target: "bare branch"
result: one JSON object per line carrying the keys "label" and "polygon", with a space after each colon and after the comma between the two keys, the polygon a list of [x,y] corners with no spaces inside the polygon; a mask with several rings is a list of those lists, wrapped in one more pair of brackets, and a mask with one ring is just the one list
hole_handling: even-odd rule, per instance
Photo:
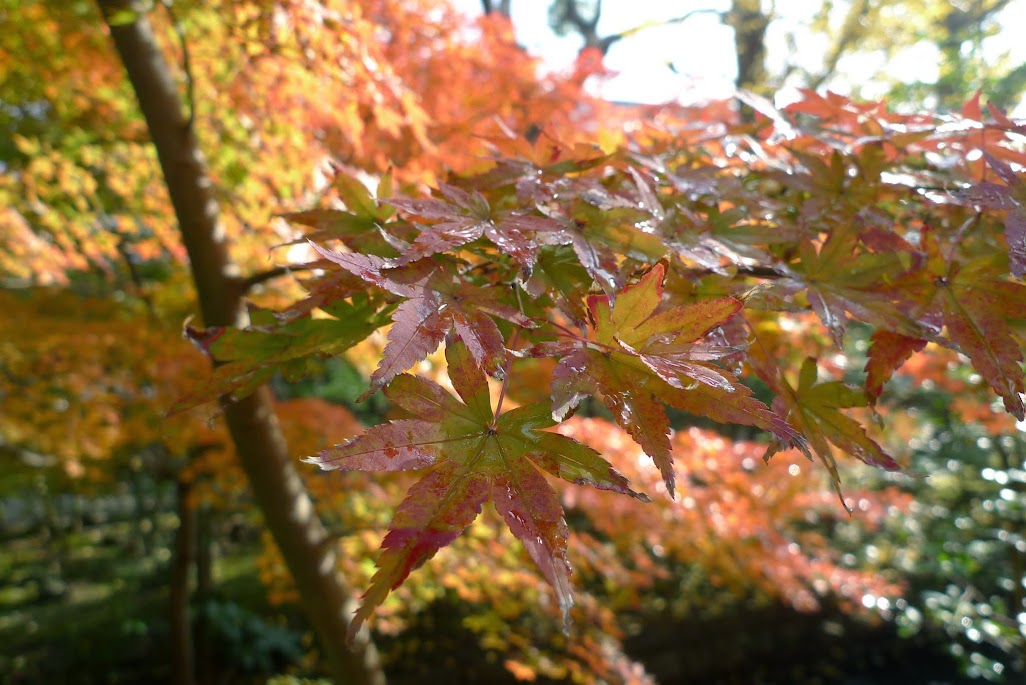
{"label": "bare branch", "polygon": [[665,20],[654,20],[645,22],[625,31],[602,38],[599,47],[605,55],[611,46],[617,42],[626,38],[632,37],[648,29],[664,27],[682,23],[695,16],[703,14],[714,14],[723,17],[725,13],[719,10],[708,8],[703,8],[690,11],[682,15]]}
{"label": "bare branch", "polygon": [[301,265],[292,265],[290,266],[280,266],[239,279],[238,284],[242,294],[244,294],[256,286],[279,277],[287,275],[297,271],[309,270],[310,267]]}

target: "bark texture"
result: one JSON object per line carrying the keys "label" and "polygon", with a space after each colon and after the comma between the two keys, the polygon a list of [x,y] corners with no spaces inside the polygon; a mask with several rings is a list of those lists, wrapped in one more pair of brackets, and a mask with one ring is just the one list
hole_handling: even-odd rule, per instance
{"label": "bark texture", "polygon": [[[334,547],[292,462],[266,388],[241,401],[222,404],[229,429],[255,499],[295,581],[304,609],[337,683],[384,685],[385,678],[378,654],[365,628],[348,648],[345,639],[353,611],[349,590],[337,571]],[[246,317],[238,271],[231,260],[206,164],[164,55],[156,41],[142,1],[98,0],[115,46],[126,69],[155,147],[189,258],[204,323],[209,326],[244,325]]]}
{"label": "bark texture", "polygon": [[727,23],[734,29],[738,71],[736,82],[738,88],[766,95],[767,83],[767,75],[765,63],[766,53],[765,40],[768,27],[772,17],[763,11],[761,0],[733,0],[731,9],[727,14]]}

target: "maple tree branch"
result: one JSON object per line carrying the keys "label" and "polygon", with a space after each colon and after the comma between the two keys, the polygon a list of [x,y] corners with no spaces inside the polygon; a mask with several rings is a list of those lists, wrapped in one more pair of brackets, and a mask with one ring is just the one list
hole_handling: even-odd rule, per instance
{"label": "maple tree branch", "polygon": [[774,268],[769,266],[736,265],[739,274],[770,280],[775,280],[788,277]]}
{"label": "maple tree branch", "polygon": [[288,275],[296,271],[302,271],[311,269],[312,267],[301,265],[287,265],[285,266],[280,266],[261,272],[256,273],[239,279],[237,284],[243,294],[247,293],[253,288],[266,282],[282,276]]}
{"label": "maple tree branch", "polygon": [[515,280],[513,284],[518,307],[521,314],[527,317],[524,307],[520,286]]}
{"label": "maple tree branch", "polygon": [[492,0],[481,0],[483,13],[486,15],[497,13],[508,18],[511,16],[511,4],[512,0],[499,0],[497,3]]}
{"label": "maple tree branch", "polygon": [[581,342],[587,342],[587,339],[583,337],[578,333],[557,322],[550,320],[545,320],[545,322],[555,327],[564,333],[564,337],[568,337]]}
{"label": "maple tree branch", "polygon": [[602,11],[602,1],[598,0],[593,15],[590,19],[585,19],[580,12],[576,0],[566,0],[556,5],[556,26],[561,27],[558,31],[566,31],[565,25],[569,25],[574,30],[583,38],[585,43],[584,48],[592,47],[597,48],[605,55],[612,43],[606,44],[606,38],[600,37],[597,32],[597,27]]}
{"label": "maple tree branch", "polygon": [[[782,272],[777,268],[772,266],[735,264],[734,265],[738,274],[768,280],[778,280],[788,278],[787,274]],[[700,269],[687,269],[686,271],[691,274],[710,275],[717,273],[711,269],[705,268]]]}
{"label": "maple tree branch", "polygon": [[852,4],[846,17],[840,35],[828,54],[822,71],[814,77],[810,79],[808,87],[814,90],[819,89],[825,81],[833,76],[841,58],[848,49],[862,39],[865,32],[860,20],[869,12],[869,0],[861,0]]}
{"label": "maple tree branch", "polygon": [[600,48],[605,55],[613,44],[649,29],[669,26],[682,23],[695,16],[703,14],[713,14],[722,17],[726,14],[722,11],[711,8],[701,8],[689,11],[682,15],[665,20],[644,22],[634,27],[601,39]]}
{"label": "maple tree branch", "polygon": [[137,296],[141,298],[151,319],[156,319],[156,310],[151,297],[149,293],[145,292],[142,276],[135,261],[134,255],[129,252],[127,240],[123,234],[119,234],[118,241],[116,245],[116,249],[126,266]]}

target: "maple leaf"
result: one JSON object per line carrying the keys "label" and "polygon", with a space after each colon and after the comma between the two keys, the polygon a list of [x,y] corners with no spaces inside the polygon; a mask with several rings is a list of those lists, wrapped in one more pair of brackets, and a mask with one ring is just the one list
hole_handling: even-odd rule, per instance
{"label": "maple leaf", "polygon": [[871,336],[871,344],[868,354],[868,359],[865,369],[867,376],[865,383],[865,387],[870,403],[874,403],[882,392],[883,385],[901,365],[917,352],[924,348],[927,341],[902,335],[878,328]]}
{"label": "maple leaf", "polygon": [[[893,471],[902,471],[901,466],[891,457],[865,431],[861,424],[840,411],[840,409],[870,406],[870,397],[865,390],[847,385],[839,381],[817,382],[817,360],[807,357],[800,370],[798,388],[793,387],[768,359],[758,354],[752,354],[751,360],[758,373],[777,394],[772,406],[807,438],[814,452],[830,473],[837,494],[844,503],[836,461],[831,444],[870,465]],[[780,449],[780,444],[772,444],[763,457],[767,460]]]}
{"label": "maple leaf", "polygon": [[984,181],[952,193],[957,200],[965,204],[975,205],[989,209],[1008,210],[1005,220],[1005,237],[1009,248],[1010,270],[1015,277],[1022,278],[1026,273],[1026,182],[1006,164],[984,151],[985,158],[998,175],[1007,185],[1001,185]]}
{"label": "maple leaf", "polygon": [[892,282],[913,265],[915,256],[897,249],[881,252],[867,252],[859,248],[859,233],[852,224],[840,224],[835,227],[818,251],[809,240],[799,242],[800,273],[794,278],[806,287],[809,303],[833,337],[835,344],[842,346],[849,313],[861,320],[886,329],[913,337],[922,335],[922,327],[895,305],[895,289]]}
{"label": "maple leaf", "polygon": [[611,194],[600,186],[576,190],[569,194],[577,194],[579,200],[572,203],[566,211],[544,210],[560,220],[560,229],[544,237],[551,244],[571,245],[584,269],[608,295],[616,291],[619,254],[641,261],[656,261],[666,256],[668,248],[656,234],[642,230],[639,226],[651,216],[637,207],[637,201]]}
{"label": "maple leaf", "polygon": [[929,258],[925,267],[905,276],[900,283],[900,291],[905,299],[903,305],[922,321],[928,321],[934,329],[942,327],[947,336],[931,335],[929,340],[954,348],[968,356],[974,367],[1002,399],[1007,411],[1021,421],[1026,419],[1026,407],[1022,398],[1026,390],[1022,366],[1023,354],[1010,325],[1012,321],[1026,319],[1026,285],[1005,279],[1007,262],[1003,256],[980,258],[965,262],[956,260],[953,254],[943,255],[935,236],[927,231],[921,241]]}
{"label": "maple leaf", "polygon": [[524,327],[534,327],[533,322],[517,309],[502,302],[500,289],[483,287],[464,282],[442,262],[430,259],[395,267],[386,259],[365,254],[333,252],[312,243],[313,247],[325,258],[367,282],[407,299],[396,307],[381,360],[371,377],[369,389],[360,397],[361,401],[389,383],[396,375],[408,369],[434,351],[451,329],[467,345],[477,362],[491,375],[498,377],[502,375],[505,358],[505,349],[502,335],[492,316],[498,317]]}
{"label": "maple leaf", "polygon": [[566,631],[573,602],[569,580],[570,570],[566,555],[568,533],[560,500],[538,469],[571,482],[623,493],[647,502],[648,497],[629,488],[628,481],[594,450],[560,434],[543,430],[555,425],[546,404],[526,405],[501,414],[492,411],[486,377],[464,344],[456,342],[446,348],[450,379],[462,402],[430,380],[406,374],[397,376],[384,392],[391,401],[417,418],[397,420],[370,428],[365,434],[307,459],[325,469],[389,471],[428,469],[426,476],[414,485],[398,508],[382,544],[376,573],[350,628],[350,638],[377,606],[415,570],[452,541],[478,516],[484,503],[490,500],[527,551],[557,595]]}
{"label": "maple leaf", "polygon": [[388,202],[409,214],[438,222],[424,227],[409,248],[394,261],[394,265],[403,265],[453,248],[462,246],[484,237],[529,270],[535,265],[539,246],[534,237],[536,232],[554,231],[559,225],[551,219],[522,212],[493,212],[486,198],[476,190],[469,192],[444,183],[439,188],[449,201],[434,199],[393,199]]}
{"label": "maple leaf", "polygon": [[674,497],[675,482],[669,435],[670,427],[663,403],[720,422],[755,426],[769,431],[788,444],[804,447],[803,438],[764,405],[730,372],[711,363],[738,352],[736,347],[698,341],[713,329],[725,323],[742,308],[741,300],[731,297],[702,301],[686,306],[660,308],[666,266],[660,261],[635,283],[620,291],[613,306],[606,295],[589,295],[587,304],[592,324],[592,337],[540,347],[542,353],[563,356],[552,377],[553,415],[561,421],[588,395],[599,395],[616,420],[653,459],[660,471],[669,492]]}
{"label": "maple leaf", "polygon": [[590,283],[589,273],[580,265],[572,248],[564,245],[544,247],[539,253],[539,259],[529,278],[523,282],[524,289],[536,299],[547,298],[564,314],[577,325],[583,326],[586,314],[579,294],[583,284]]}
{"label": "maple leaf", "polygon": [[281,323],[274,312],[252,308],[250,312],[251,324],[248,328],[212,327],[198,329],[186,326],[186,335],[205,353],[219,364],[208,379],[186,396],[177,400],[168,410],[169,415],[177,414],[223,396],[236,400],[248,396],[279,372],[289,381],[309,375],[315,368],[311,363],[314,358],[325,358],[337,355],[363,340],[387,321],[388,308],[381,309],[381,302],[365,293],[357,293],[349,300],[340,299],[318,305],[334,318],[301,318]]}
{"label": "maple leaf", "polygon": [[554,137],[552,131],[547,131],[532,123],[524,135],[519,135],[499,121],[500,134],[487,139],[494,154],[491,158],[496,166],[476,178],[478,182],[492,187],[525,181],[531,184],[539,184],[542,177],[562,178],[566,175],[591,169],[609,160],[612,156],[595,145],[568,141],[561,141]]}
{"label": "maple leaf", "polygon": [[[341,240],[346,246],[355,251],[389,257],[396,256],[396,251],[382,235],[381,229],[395,213],[395,208],[384,202],[391,194],[391,176],[386,174],[378,185],[378,199],[373,198],[367,189],[359,180],[340,171],[335,176],[333,185],[346,206],[347,210],[320,208],[280,214],[280,218],[315,229],[305,233],[305,239],[316,241],[335,239]],[[397,230],[393,221],[392,230]]]}

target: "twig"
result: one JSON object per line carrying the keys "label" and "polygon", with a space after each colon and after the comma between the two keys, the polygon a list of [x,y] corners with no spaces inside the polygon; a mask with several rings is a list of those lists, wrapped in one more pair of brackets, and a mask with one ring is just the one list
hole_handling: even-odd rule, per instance
{"label": "twig", "polygon": [[722,17],[725,12],[710,8],[703,8],[690,11],[682,15],[665,20],[657,21],[648,21],[638,25],[633,28],[603,38],[600,47],[604,53],[616,42],[625,38],[631,37],[647,29],[673,25],[685,22],[692,17],[701,14],[715,14]]}
{"label": "twig", "polygon": [[296,271],[308,270],[312,267],[300,265],[294,265],[290,266],[281,266],[270,269],[266,271],[256,273],[238,280],[238,285],[243,295],[256,286],[279,277],[290,274]]}
{"label": "twig", "polygon": [[143,278],[135,261],[135,256],[129,252],[129,247],[124,235],[119,233],[116,249],[126,265],[130,279],[135,289],[137,295],[144,303],[150,318],[155,320],[158,316],[151,296],[146,290],[144,286]]}

